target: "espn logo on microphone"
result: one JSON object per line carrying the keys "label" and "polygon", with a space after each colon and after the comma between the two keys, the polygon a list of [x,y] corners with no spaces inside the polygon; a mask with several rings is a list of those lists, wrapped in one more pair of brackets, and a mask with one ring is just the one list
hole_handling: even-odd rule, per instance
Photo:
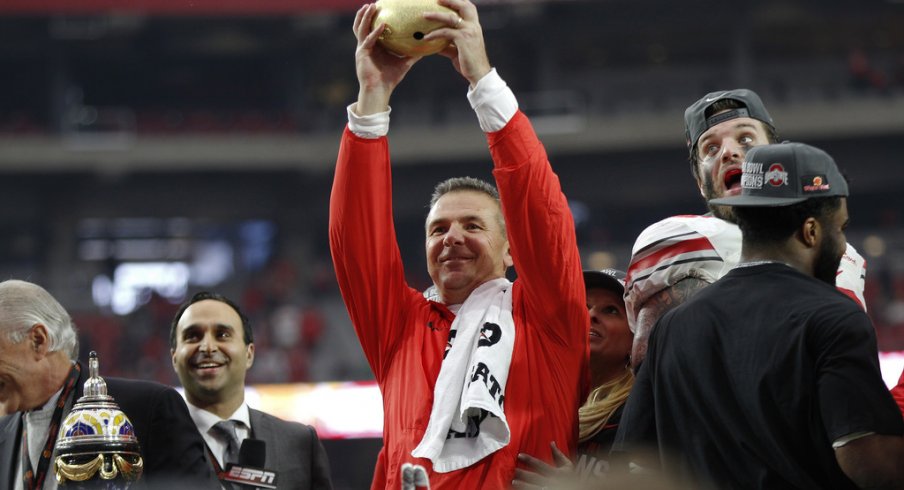
{"label": "espn logo on microphone", "polygon": [[224,477],[225,480],[236,483],[249,486],[271,489],[276,489],[276,472],[256,468],[233,465],[231,464]]}

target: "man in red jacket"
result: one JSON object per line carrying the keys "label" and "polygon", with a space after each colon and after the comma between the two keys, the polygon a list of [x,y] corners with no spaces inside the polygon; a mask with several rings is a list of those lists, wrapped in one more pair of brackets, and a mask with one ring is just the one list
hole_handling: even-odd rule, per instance
{"label": "man in red jacket", "polygon": [[[402,479],[427,476],[433,489],[505,489],[511,485],[519,451],[551,460],[550,441],[573,450],[577,433],[577,410],[586,391],[588,321],[573,219],[545,151],[512,94],[487,59],[476,7],[466,0],[440,0],[455,13],[428,14],[424,17],[446,24],[423,39],[449,39],[453,44],[443,52],[470,85],[468,97],[489,142],[498,192],[491,184],[472,178],[453,178],[436,186],[425,227],[427,268],[434,285],[425,294],[407,286],[392,217],[390,161],[387,138],[390,94],[418,59],[394,57],[376,43],[385,26],[371,27],[377,7],[365,4],[355,17],[356,66],[360,87],[358,100],[348,108],[349,122],[342,138],[330,203],[330,244],[339,285],[362,347],[381,389],[384,406],[384,448],[379,455],[372,488],[399,488]],[[504,276],[513,264],[519,277],[511,284]]]}

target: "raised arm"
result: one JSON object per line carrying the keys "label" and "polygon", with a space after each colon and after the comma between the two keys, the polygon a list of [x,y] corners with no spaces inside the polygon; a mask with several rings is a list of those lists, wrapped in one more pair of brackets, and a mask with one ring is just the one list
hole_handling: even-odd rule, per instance
{"label": "raised arm", "polygon": [[494,165],[494,172],[505,218],[510,246],[518,276],[537,319],[536,325],[547,330],[551,337],[561,343],[573,345],[577,342],[586,342],[588,322],[579,254],[572,217],[558,179],[550,165],[545,151],[526,116],[518,111],[517,101],[505,83],[494,71],[487,57],[483,35],[476,7],[468,0],[437,0],[455,13],[428,14],[426,18],[444,23],[449,26],[431,32],[425,39],[448,39],[452,44],[440,54],[451,59],[454,67],[470,83],[468,97],[477,115],[482,130],[487,134]]}
{"label": "raised arm", "polygon": [[377,41],[386,26],[381,24],[372,28],[372,24],[377,13],[376,4],[366,4],[358,10],[354,21],[353,30],[357,40],[357,45],[355,55],[357,76],[359,84],[358,100],[350,109],[360,117],[388,111],[390,98],[394,90],[411,68],[421,58],[417,57],[398,57],[382,48]]}
{"label": "raised arm", "polygon": [[415,62],[417,58],[399,58],[387,52],[375,42],[385,26],[370,29],[377,10],[372,3],[361,8],[355,17],[354,32],[358,43],[356,50],[356,69],[360,88],[357,102],[349,107],[350,123],[342,136],[330,201],[329,238],[336,276],[349,313],[366,356],[376,376],[380,380],[393,340],[399,338],[394,329],[401,328],[402,322],[396,321],[401,313],[400,299],[407,289],[392,217],[392,185],[388,144],[387,140],[389,99],[394,89]]}
{"label": "raised arm", "polygon": [[449,46],[440,53],[451,60],[455,69],[469,82],[471,88],[475,87],[479,81],[491,71],[492,67],[487,57],[484,39],[477,10],[474,4],[466,0],[438,0],[439,4],[447,7],[456,13],[431,13],[424,15],[427,19],[445,23],[448,27],[437,29],[425,36],[425,40],[442,39],[450,41]]}
{"label": "raised arm", "polygon": [[574,221],[557,177],[550,165],[544,148],[537,138],[526,116],[518,111],[506,128],[488,135],[495,168],[493,173],[496,179],[507,224],[511,250],[516,270],[532,306],[543,321],[537,325],[546,328],[551,338],[570,345],[587,341],[588,318],[579,251],[577,245]]}

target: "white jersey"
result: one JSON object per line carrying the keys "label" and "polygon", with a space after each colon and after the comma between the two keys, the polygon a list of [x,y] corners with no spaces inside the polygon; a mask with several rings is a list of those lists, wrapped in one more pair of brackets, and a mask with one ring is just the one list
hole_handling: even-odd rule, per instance
{"label": "white jersey", "polygon": [[[648,227],[638,237],[632,249],[632,256],[626,278],[625,301],[629,325],[634,332],[637,315],[641,307],[650,297],[688,277],[699,279],[709,283],[715,282],[739,263],[742,239],[740,229],[734,224],[712,216],[680,215],[667,218]],[[856,301],[865,309],[863,294],[865,279],[865,261],[851,245],[847,243],[847,248],[840,264],[836,282],[838,289]]]}
{"label": "white jersey", "polygon": [[850,243],[846,243],[847,247],[839,265],[835,280],[836,288],[840,291],[853,299],[866,311],[867,308],[864,297],[864,293],[866,270],[866,261]]}
{"label": "white jersey", "polygon": [[681,215],[667,218],[648,227],[639,235],[632,249],[632,256],[626,277],[625,302],[630,327],[634,332],[637,315],[641,306],[652,296],[688,277],[700,279],[708,283],[714,282],[739,263],[741,248],[741,232],[735,224],[714,217],[694,215]]}

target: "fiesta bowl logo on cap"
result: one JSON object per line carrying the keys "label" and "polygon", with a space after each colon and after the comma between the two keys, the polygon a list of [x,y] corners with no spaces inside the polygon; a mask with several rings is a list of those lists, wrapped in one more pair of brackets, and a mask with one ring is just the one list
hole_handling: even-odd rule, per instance
{"label": "fiesta bowl logo on cap", "polygon": [[780,163],[773,163],[769,168],[764,177],[769,184],[775,187],[783,185],[788,185],[788,173]]}
{"label": "fiesta bowl logo on cap", "polygon": [[[825,176],[817,175],[818,176],[806,177],[802,179],[805,184],[803,186],[803,192],[813,192],[826,191],[830,190],[830,186],[827,182]],[[807,182],[811,182],[808,185]]]}
{"label": "fiesta bowl logo on cap", "polygon": [[741,187],[744,189],[762,189],[764,180],[763,168],[764,164],[756,162],[743,162],[742,167]]}

